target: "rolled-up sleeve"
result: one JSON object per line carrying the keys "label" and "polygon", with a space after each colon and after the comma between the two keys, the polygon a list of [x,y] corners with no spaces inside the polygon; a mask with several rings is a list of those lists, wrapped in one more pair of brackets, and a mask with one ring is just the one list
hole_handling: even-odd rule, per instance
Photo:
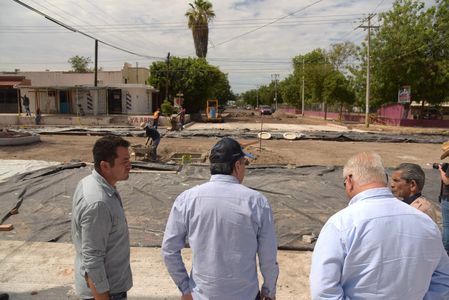
{"label": "rolled-up sleeve", "polygon": [[342,245],[340,232],[334,225],[328,223],[323,227],[321,231],[313,252],[310,277],[311,299],[344,299],[344,293],[341,284],[341,277],[345,254],[344,249]]}
{"label": "rolled-up sleeve", "polygon": [[268,203],[262,208],[261,222],[261,226],[259,230],[257,238],[258,240],[258,247],[259,265],[264,281],[262,287],[262,294],[269,297],[274,297],[276,293],[276,284],[279,273],[279,269],[277,261],[277,242],[273,217],[271,208]]}
{"label": "rolled-up sleeve", "polygon": [[93,282],[98,293],[104,293],[110,289],[104,263],[108,238],[112,227],[112,219],[110,211],[104,203],[100,202],[96,202],[86,207],[86,208],[81,217],[80,223],[82,234],[81,246],[82,252],[82,264],[85,271],[89,277]]}
{"label": "rolled-up sleeve", "polygon": [[183,207],[181,204],[181,198],[178,197],[173,206],[168,219],[164,235],[162,246],[162,255],[169,274],[183,295],[191,292],[189,285],[189,277],[181,255],[181,251],[185,246],[185,241],[187,233],[187,226],[184,218]]}

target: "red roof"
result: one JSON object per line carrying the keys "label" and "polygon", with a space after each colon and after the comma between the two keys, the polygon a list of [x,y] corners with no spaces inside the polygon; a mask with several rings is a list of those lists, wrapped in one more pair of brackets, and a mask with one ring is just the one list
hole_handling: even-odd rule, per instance
{"label": "red roof", "polygon": [[23,81],[19,80],[21,81],[0,81],[0,86],[3,87],[13,87],[13,86],[21,83]]}

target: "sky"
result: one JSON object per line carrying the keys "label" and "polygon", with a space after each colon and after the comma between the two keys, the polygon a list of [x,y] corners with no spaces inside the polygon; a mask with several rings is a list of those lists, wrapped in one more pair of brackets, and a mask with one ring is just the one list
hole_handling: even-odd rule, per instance
{"label": "sky", "polygon": [[[348,41],[360,44],[366,36],[366,31],[357,27],[363,23],[369,13],[378,13],[391,9],[393,0],[219,0],[211,1],[216,17],[210,24],[209,43],[207,61],[227,73],[233,92],[240,93],[270,82],[276,73],[281,80],[293,72],[291,62],[293,57],[320,48],[329,49],[332,44]],[[120,71],[125,62],[142,67],[149,67],[153,61],[164,60],[170,51],[171,56],[196,57],[191,32],[187,27],[186,12],[191,1],[171,0],[20,0],[25,4],[38,10],[54,19],[107,43],[140,55],[130,54],[100,43],[99,50],[98,66],[108,71]],[[71,67],[67,59],[76,55],[94,58],[94,40],[79,33],[70,31],[12,0],[0,0],[0,71],[13,71],[17,69],[24,71],[68,71]],[[378,22],[375,16],[373,24]]]}

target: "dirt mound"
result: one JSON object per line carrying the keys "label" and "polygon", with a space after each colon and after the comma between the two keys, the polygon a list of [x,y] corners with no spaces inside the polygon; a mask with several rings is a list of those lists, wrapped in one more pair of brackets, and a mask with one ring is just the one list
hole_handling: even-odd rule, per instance
{"label": "dirt mound", "polygon": [[272,114],[273,116],[273,117],[281,119],[291,118],[292,119],[296,119],[297,117],[296,115],[283,112],[283,111],[278,110],[276,111]]}
{"label": "dirt mound", "polygon": [[247,110],[240,110],[238,111],[225,111],[228,113],[228,117],[232,118],[247,117],[251,117],[256,115],[257,114],[253,111]]}
{"label": "dirt mound", "polygon": [[22,137],[31,136],[31,134],[26,132],[19,132],[11,131],[5,128],[6,129],[1,130],[0,133],[0,138],[18,138]]}

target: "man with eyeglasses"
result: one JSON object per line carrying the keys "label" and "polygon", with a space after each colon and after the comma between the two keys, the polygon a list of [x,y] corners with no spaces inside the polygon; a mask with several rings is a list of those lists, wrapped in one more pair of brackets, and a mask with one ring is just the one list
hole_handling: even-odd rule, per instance
{"label": "man with eyeglasses", "polygon": [[[279,273],[277,261],[277,243],[272,210],[266,198],[261,194],[242,185],[248,161],[246,157],[253,157],[244,152],[238,142],[230,138],[223,138],[214,145],[209,156],[211,176],[210,181],[185,191],[175,200],[167,223],[162,246],[162,253],[169,273],[182,294],[181,300],[191,299],[200,300],[212,299],[231,300],[275,299],[277,277]],[[190,277],[182,260],[181,251],[187,239],[194,255]],[[260,294],[257,273],[256,254],[259,258],[259,267],[264,279]]]}
{"label": "man with eyeglasses", "polygon": [[346,193],[350,199],[349,206],[335,214],[326,222],[321,231],[313,253],[310,280],[312,299],[449,299],[449,258],[444,250],[439,229],[431,219],[414,208],[397,199],[387,187],[387,180],[381,158],[377,153],[360,153],[350,158],[344,167],[343,172]]}

